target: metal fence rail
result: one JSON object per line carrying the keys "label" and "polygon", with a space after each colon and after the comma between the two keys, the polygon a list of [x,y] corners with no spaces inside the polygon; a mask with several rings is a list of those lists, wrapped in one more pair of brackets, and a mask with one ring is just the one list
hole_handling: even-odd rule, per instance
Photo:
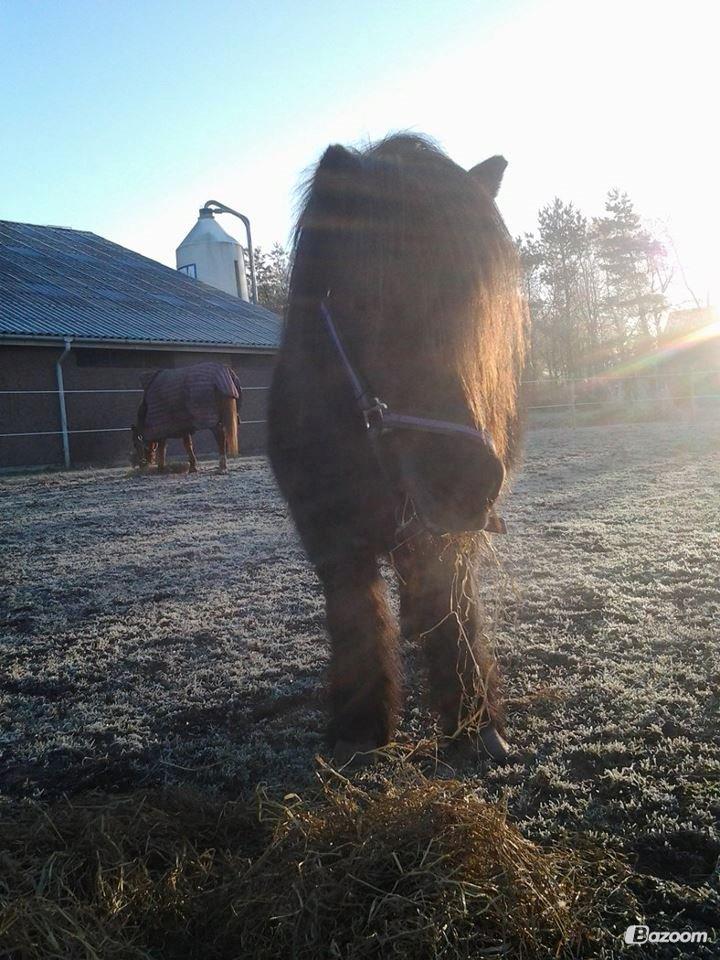
{"label": "metal fence rail", "polygon": [[[656,406],[660,412],[667,413],[673,404],[687,403],[693,419],[697,413],[697,401],[720,401],[720,393],[710,393],[696,389],[696,385],[712,377],[720,381],[720,369],[677,372],[665,372],[646,375],[633,375],[622,377],[610,375],[581,378],[560,378],[524,380],[522,386],[557,390],[568,389],[570,398],[566,401],[555,401],[551,403],[529,404],[524,408],[528,411],[570,410],[572,427],[577,425],[578,408],[594,408],[613,407],[620,403],[626,404],[630,409],[645,405]],[[577,385],[583,386],[588,393],[600,390],[605,395],[582,399],[578,397]],[[679,394],[668,390],[672,381],[683,381],[689,392]],[[637,395],[638,388],[645,389],[651,384],[653,388],[650,395],[641,396]],[[614,388],[617,392],[616,396],[608,395]],[[625,385],[629,385],[631,389],[629,397]]]}
{"label": "metal fence rail", "polygon": [[[620,402],[627,403],[630,407],[653,404],[664,410],[677,403],[687,403],[693,418],[697,412],[697,401],[720,401],[720,393],[697,392],[694,388],[696,382],[706,378],[717,378],[720,383],[720,369],[622,377],[561,378],[524,380],[521,387],[545,390],[569,390],[569,400],[530,404],[524,407],[528,412],[570,410],[572,427],[577,426],[577,413],[580,408],[593,408],[611,407]],[[142,388],[86,388],[82,389],[0,390],[0,397],[54,396],[64,405],[64,397],[76,395],[135,395],[144,393]],[[86,428],[71,428],[69,424],[63,423],[63,429],[30,431],[0,432],[2,439],[56,436],[62,437],[65,445],[70,435],[124,433],[129,426]],[[651,396],[603,396],[592,399],[578,398],[578,384],[590,391],[618,389],[624,384],[632,384],[633,388],[646,383],[655,384]],[[688,392],[681,395],[668,393],[669,382],[674,380],[688,381]],[[243,392],[269,390],[268,386],[243,387]],[[267,420],[240,420],[244,425],[263,425]]]}
{"label": "metal fence rail", "polygon": [[[86,394],[143,394],[144,390],[140,388],[90,388],[85,389],[66,389],[62,391],[62,396]],[[0,396],[27,396],[46,395],[60,397],[61,391],[56,390],[0,390]],[[8,432],[0,433],[0,438],[39,436],[60,436],[64,435],[64,430],[54,430],[50,431]],[[80,434],[126,432],[130,427],[126,426],[122,427],[93,428],[81,429],[66,429],[68,434]],[[254,391],[264,391],[270,388],[264,387],[242,387],[243,392]],[[266,420],[241,420],[242,425],[263,424]]]}
{"label": "metal fence rail", "polygon": [[[138,388],[89,388],[85,389],[64,389],[63,395],[76,394],[117,393],[144,393],[144,389]],[[59,395],[60,391],[56,390],[0,390],[0,396],[5,395],[27,395],[40,394]],[[263,391],[270,388],[266,386],[258,387],[242,387],[242,392],[255,391]]]}

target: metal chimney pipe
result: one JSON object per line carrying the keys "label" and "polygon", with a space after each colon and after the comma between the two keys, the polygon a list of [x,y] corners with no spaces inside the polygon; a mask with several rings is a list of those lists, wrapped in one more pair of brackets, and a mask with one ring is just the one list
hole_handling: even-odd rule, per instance
{"label": "metal chimney pipe", "polygon": [[200,210],[200,214],[229,213],[239,218],[243,223],[246,230],[250,265],[251,283],[251,294],[252,302],[257,304],[257,286],[255,268],[254,250],[252,242],[251,229],[249,218],[243,214],[215,200],[208,200]]}

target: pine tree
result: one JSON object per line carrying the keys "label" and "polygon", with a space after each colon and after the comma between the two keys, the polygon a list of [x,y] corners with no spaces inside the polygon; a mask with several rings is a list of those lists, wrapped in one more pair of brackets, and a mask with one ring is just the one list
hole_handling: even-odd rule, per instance
{"label": "pine tree", "polygon": [[588,262],[591,254],[586,218],[571,204],[565,204],[557,197],[553,203],[541,209],[538,216],[538,236],[530,234],[520,241],[521,258],[525,267],[533,321],[532,362],[537,374],[546,373],[551,376],[576,376],[585,374],[585,358],[588,352],[587,293]]}
{"label": "pine tree", "polygon": [[598,259],[603,275],[603,311],[612,327],[615,352],[621,356],[651,349],[659,334],[662,316],[666,308],[665,290],[668,282],[659,279],[668,273],[661,267],[666,254],[661,244],[644,229],[628,195],[612,189],[607,196],[604,217],[595,219],[593,226],[594,241]]}

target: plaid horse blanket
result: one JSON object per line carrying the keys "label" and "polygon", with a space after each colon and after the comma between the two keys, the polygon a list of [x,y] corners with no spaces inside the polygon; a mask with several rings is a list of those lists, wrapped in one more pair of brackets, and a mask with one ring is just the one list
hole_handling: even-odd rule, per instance
{"label": "plaid horse blanket", "polygon": [[218,421],[218,410],[215,392],[237,399],[239,405],[241,390],[237,375],[228,367],[218,362],[206,362],[175,369],[164,369],[155,373],[145,387],[144,400],[146,408],[144,425],[142,432],[145,439],[149,441],[181,436],[203,429],[213,429]]}

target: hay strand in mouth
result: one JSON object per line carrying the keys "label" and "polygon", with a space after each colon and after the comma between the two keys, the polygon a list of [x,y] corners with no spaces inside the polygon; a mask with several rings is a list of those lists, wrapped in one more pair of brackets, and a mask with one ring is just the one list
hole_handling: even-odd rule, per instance
{"label": "hay strand in mouth", "polygon": [[241,957],[305,960],[319,957],[360,958],[371,957],[416,958],[501,956],[515,958],[574,956],[600,935],[600,916],[609,898],[626,897],[623,867],[611,858],[564,850],[543,851],[510,825],[502,808],[482,802],[459,781],[418,779],[403,787],[385,779],[371,789],[361,787],[322,764],[320,790],[307,800],[291,794],[280,800],[260,791],[252,803],[219,801],[188,789],[117,797],[96,796],[45,806],[35,803],[4,807],[0,821],[0,956],[21,960],[135,960],[141,958],[225,960]]}

